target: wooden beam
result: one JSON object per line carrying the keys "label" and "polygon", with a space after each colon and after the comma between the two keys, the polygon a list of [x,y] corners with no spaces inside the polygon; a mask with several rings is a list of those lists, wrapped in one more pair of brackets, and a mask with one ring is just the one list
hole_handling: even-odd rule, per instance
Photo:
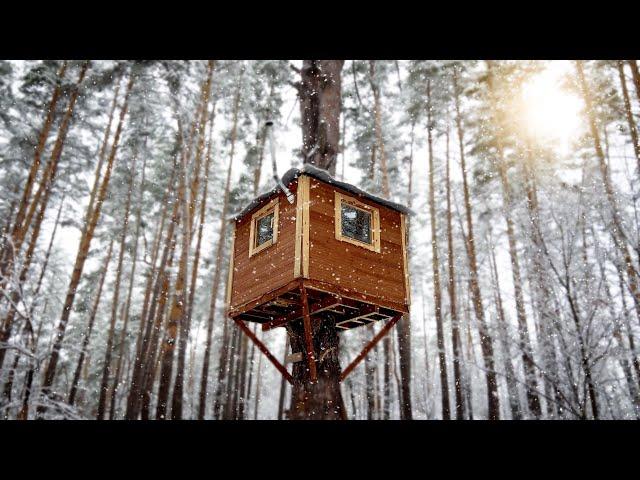
{"label": "wooden beam", "polygon": [[234,321],[243,332],[253,341],[260,351],[262,351],[265,355],[273,364],[289,383],[293,385],[293,377],[289,373],[285,367],[274,357],[268,349],[253,333],[243,322],[244,321],[234,318]]}
{"label": "wooden beam", "polygon": [[364,348],[361,352],[345,369],[342,373],[340,377],[340,381],[343,381],[351,372],[365,357],[372,348],[381,340],[402,317],[402,315],[397,315],[387,322],[387,323],[378,333]]}
{"label": "wooden beam", "polygon": [[295,279],[282,287],[265,294],[255,299],[234,307],[230,309],[229,316],[233,318],[254,308],[270,301],[278,297],[283,294],[299,288],[301,284],[301,279]]}
{"label": "wooden beam", "polygon": [[365,294],[358,292],[325,282],[313,279],[304,279],[304,285],[309,289],[321,291],[328,293],[332,293],[340,296],[361,302],[375,304],[388,309],[404,313],[409,313],[408,306],[398,303],[386,300],[377,296]]}
{"label": "wooden beam", "polygon": [[[303,317],[304,313],[302,308],[298,308],[286,316],[262,324],[263,331],[267,331],[284,325],[289,322]],[[311,305],[309,308],[309,315],[312,315],[339,305],[343,300],[339,297],[329,296],[321,301]]]}
{"label": "wooden beam", "polygon": [[307,354],[307,361],[310,372],[311,383],[317,382],[317,372],[315,363],[315,359],[311,326],[306,288],[302,284],[301,291],[303,315],[303,322],[305,342]]}

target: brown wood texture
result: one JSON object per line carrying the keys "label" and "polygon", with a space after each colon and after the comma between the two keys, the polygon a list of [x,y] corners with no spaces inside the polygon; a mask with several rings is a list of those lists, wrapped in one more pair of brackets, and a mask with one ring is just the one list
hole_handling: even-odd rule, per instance
{"label": "brown wood texture", "polygon": [[359,293],[402,305],[406,305],[403,250],[400,213],[365,199],[357,198],[358,201],[379,209],[380,215],[380,234],[381,252],[378,253],[335,238],[335,190],[348,196],[350,193],[311,178],[310,193],[310,239],[309,278],[336,285],[345,290]]}
{"label": "brown wood texture", "polygon": [[[305,285],[311,287],[400,311],[406,312],[409,301],[405,262],[402,214],[369,200],[356,197],[357,201],[378,209],[380,220],[380,253],[335,238],[335,191],[351,197],[348,192],[304,175],[302,183],[309,182],[309,246],[307,252],[303,241],[296,251],[296,240],[305,230],[300,217],[303,209],[297,198],[295,204],[290,204],[282,193],[277,193],[279,204],[278,237],[275,244],[250,257],[249,248],[252,216],[276,197],[266,199],[236,223],[230,307],[230,316],[236,316],[278,296],[277,291],[285,292],[295,288],[296,273],[305,277]],[[296,270],[296,254],[307,257]],[[298,196],[298,182],[294,182],[288,187]],[[308,260],[308,273],[304,267]]]}
{"label": "brown wood texture", "polygon": [[[278,235],[276,243],[249,257],[249,246],[252,214],[272,200],[268,199],[243,218],[236,222],[236,231],[233,262],[234,268],[231,291],[230,307],[233,309],[247,302],[260,297],[285,285],[294,279],[296,212],[296,204],[290,204],[281,191],[278,195],[279,204]],[[289,187],[296,194],[296,183]]]}

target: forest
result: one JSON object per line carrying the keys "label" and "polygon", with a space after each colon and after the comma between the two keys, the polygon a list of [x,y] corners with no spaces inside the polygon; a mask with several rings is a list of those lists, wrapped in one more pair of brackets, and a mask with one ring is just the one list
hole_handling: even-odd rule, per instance
{"label": "forest", "polygon": [[[25,60],[1,60],[0,65],[0,418],[7,420],[65,419],[88,420],[283,420],[340,418],[354,420],[636,420],[640,418],[640,76],[637,60]],[[289,357],[293,350],[286,328],[265,331],[255,322],[248,328],[295,377],[291,386],[252,340],[229,319],[227,297],[234,216],[259,195],[275,188],[283,172],[308,163],[325,170],[336,179],[412,209],[407,228],[411,309],[386,333],[383,321],[341,332],[333,373],[319,366],[332,388],[313,385]],[[342,383],[339,372],[376,336],[382,337]]]}

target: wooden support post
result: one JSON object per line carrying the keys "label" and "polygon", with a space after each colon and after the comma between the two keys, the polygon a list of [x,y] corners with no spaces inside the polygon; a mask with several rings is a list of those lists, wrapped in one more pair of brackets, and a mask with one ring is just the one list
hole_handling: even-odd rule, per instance
{"label": "wooden support post", "polygon": [[304,333],[307,355],[307,360],[310,373],[311,382],[314,383],[317,381],[317,372],[316,368],[312,334],[307,293],[305,286],[301,284],[301,296],[303,313]]}
{"label": "wooden support post", "polygon": [[345,368],[340,377],[340,381],[343,381],[351,372],[365,357],[368,353],[389,331],[402,317],[402,314],[394,316],[391,320],[389,320],[386,324],[378,333],[365,347],[361,352],[350,365]]}
{"label": "wooden support post", "polygon": [[244,323],[243,321],[237,318],[232,319],[244,333],[248,336],[273,364],[289,383],[293,385],[293,377],[289,373],[285,367],[274,357],[268,349],[253,333]]}

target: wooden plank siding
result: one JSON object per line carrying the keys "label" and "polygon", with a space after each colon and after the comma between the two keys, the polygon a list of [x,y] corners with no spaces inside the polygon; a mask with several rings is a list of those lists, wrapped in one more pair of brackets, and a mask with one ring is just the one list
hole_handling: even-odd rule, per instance
{"label": "wooden plank siding", "polygon": [[353,197],[349,192],[310,178],[310,233],[309,270],[308,278],[336,285],[348,291],[358,292],[402,305],[406,304],[403,242],[402,238],[401,213],[365,199],[354,197],[360,202],[379,210],[381,230],[380,234],[381,252],[378,253],[335,238],[335,191]]}
{"label": "wooden plank siding", "polygon": [[[243,218],[236,222],[235,234],[232,284],[230,305],[232,309],[236,307],[281,287],[294,279],[296,216],[296,203],[290,204],[283,193],[279,192],[278,238],[276,243],[249,257],[249,246],[252,214],[271,201],[273,197],[266,200]],[[289,187],[295,195],[297,188],[297,182],[291,184]]]}
{"label": "wooden plank siding", "polygon": [[[290,205],[282,191],[267,198],[236,222],[229,305],[232,317],[252,307],[256,302],[270,297],[273,291],[299,288],[302,284],[295,284],[296,279],[304,280],[304,284],[310,287],[405,312],[410,301],[408,293],[409,281],[406,262],[405,227],[401,213],[365,198],[355,197],[350,192],[308,176],[304,175],[287,186],[296,196],[296,201]],[[380,226],[380,253],[335,238],[335,191],[378,210]],[[279,204],[278,233],[277,242],[252,256],[249,255],[250,230],[253,215],[277,196]]]}

